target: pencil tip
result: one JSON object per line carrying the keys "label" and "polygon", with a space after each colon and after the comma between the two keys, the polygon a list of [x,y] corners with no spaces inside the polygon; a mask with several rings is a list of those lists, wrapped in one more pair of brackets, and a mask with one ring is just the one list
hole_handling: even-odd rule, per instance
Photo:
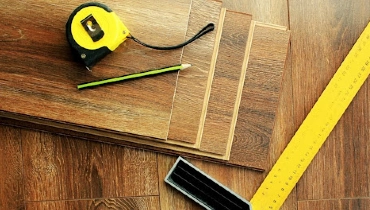
{"label": "pencil tip", "polygon": [[182,64],[181,67],[182,65],[182,69],[180,70],[185,69],[189,67],[191,67],[191,64]]}

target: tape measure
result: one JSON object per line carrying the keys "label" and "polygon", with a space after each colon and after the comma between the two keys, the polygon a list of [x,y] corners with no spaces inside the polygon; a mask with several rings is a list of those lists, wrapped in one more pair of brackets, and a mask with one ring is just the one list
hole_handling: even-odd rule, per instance
{"label": "tape measure", "polygon": [[202,29],[190,39],[180,44],[173,46],[153,46],[145,43],[132,36],[127,28],[118,17],[110,8],[103,4],[95,2],[87,3],[81,5],[74,10],[70,16],[66,24],[66,33],[68,42],[77,55],[84,62],[85,66],[89,69],[105,56],[116,49],[119,45],[129,38],[143,46],[158,50],[171,50],[180,48],[194,41],[209,32],[214,30],[214,24],[210,23]]}
{"label": "tape measure", "polygon": [[87,68],[89,69],[105,56],[116,49],[121,43],[125,41],[130,32],[115,13],[105,5],[94,2],[82,4],[73,11],[68,20],[66,26],[66,33],[68,42],[82,60]]}
{"label": "tape measure", "polygon": [[363,32],[339,68],[293,137],[253,197],[251,203],[254,210],[279,209],[282,205],[329,135],[367,78],[370,72],[370,25],[369,23]]}

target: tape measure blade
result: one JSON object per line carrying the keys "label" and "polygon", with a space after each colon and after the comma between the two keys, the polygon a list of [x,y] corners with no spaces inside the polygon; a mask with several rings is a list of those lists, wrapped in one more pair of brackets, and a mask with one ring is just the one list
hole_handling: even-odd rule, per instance
{"label": "tape measure blade", "polygon": [[370,72],[370,25],[369,23],[339,68],[293,137],[253,197],[251,203],[254,210],[271,209],[279,209],[287,198],[329,135],[367,78]]}

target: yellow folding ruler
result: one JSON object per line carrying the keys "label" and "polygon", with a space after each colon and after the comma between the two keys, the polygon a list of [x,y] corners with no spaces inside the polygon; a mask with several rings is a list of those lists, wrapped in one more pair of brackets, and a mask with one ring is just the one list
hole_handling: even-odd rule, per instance
{"label": "yellow folding ruler", "polygon": [[370,23],[369,23],[345,59],[301,125],[282,154],[277,161],[251,200],[253,210],[279,209],[282,205],[327,138],[369,75],[370,71]]}

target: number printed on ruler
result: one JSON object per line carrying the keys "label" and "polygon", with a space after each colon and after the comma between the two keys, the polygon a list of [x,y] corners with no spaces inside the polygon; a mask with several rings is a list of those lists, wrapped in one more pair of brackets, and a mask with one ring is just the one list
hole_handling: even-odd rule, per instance
{"label": "number printed on ruler", "polygon": [[251,200],[253,210],[272,209],[279,209],[282,205],[325,141],[369,75],[370,71],[370,23],[369,23],[323,92],[293,137],[290,142],[269,173]]}

